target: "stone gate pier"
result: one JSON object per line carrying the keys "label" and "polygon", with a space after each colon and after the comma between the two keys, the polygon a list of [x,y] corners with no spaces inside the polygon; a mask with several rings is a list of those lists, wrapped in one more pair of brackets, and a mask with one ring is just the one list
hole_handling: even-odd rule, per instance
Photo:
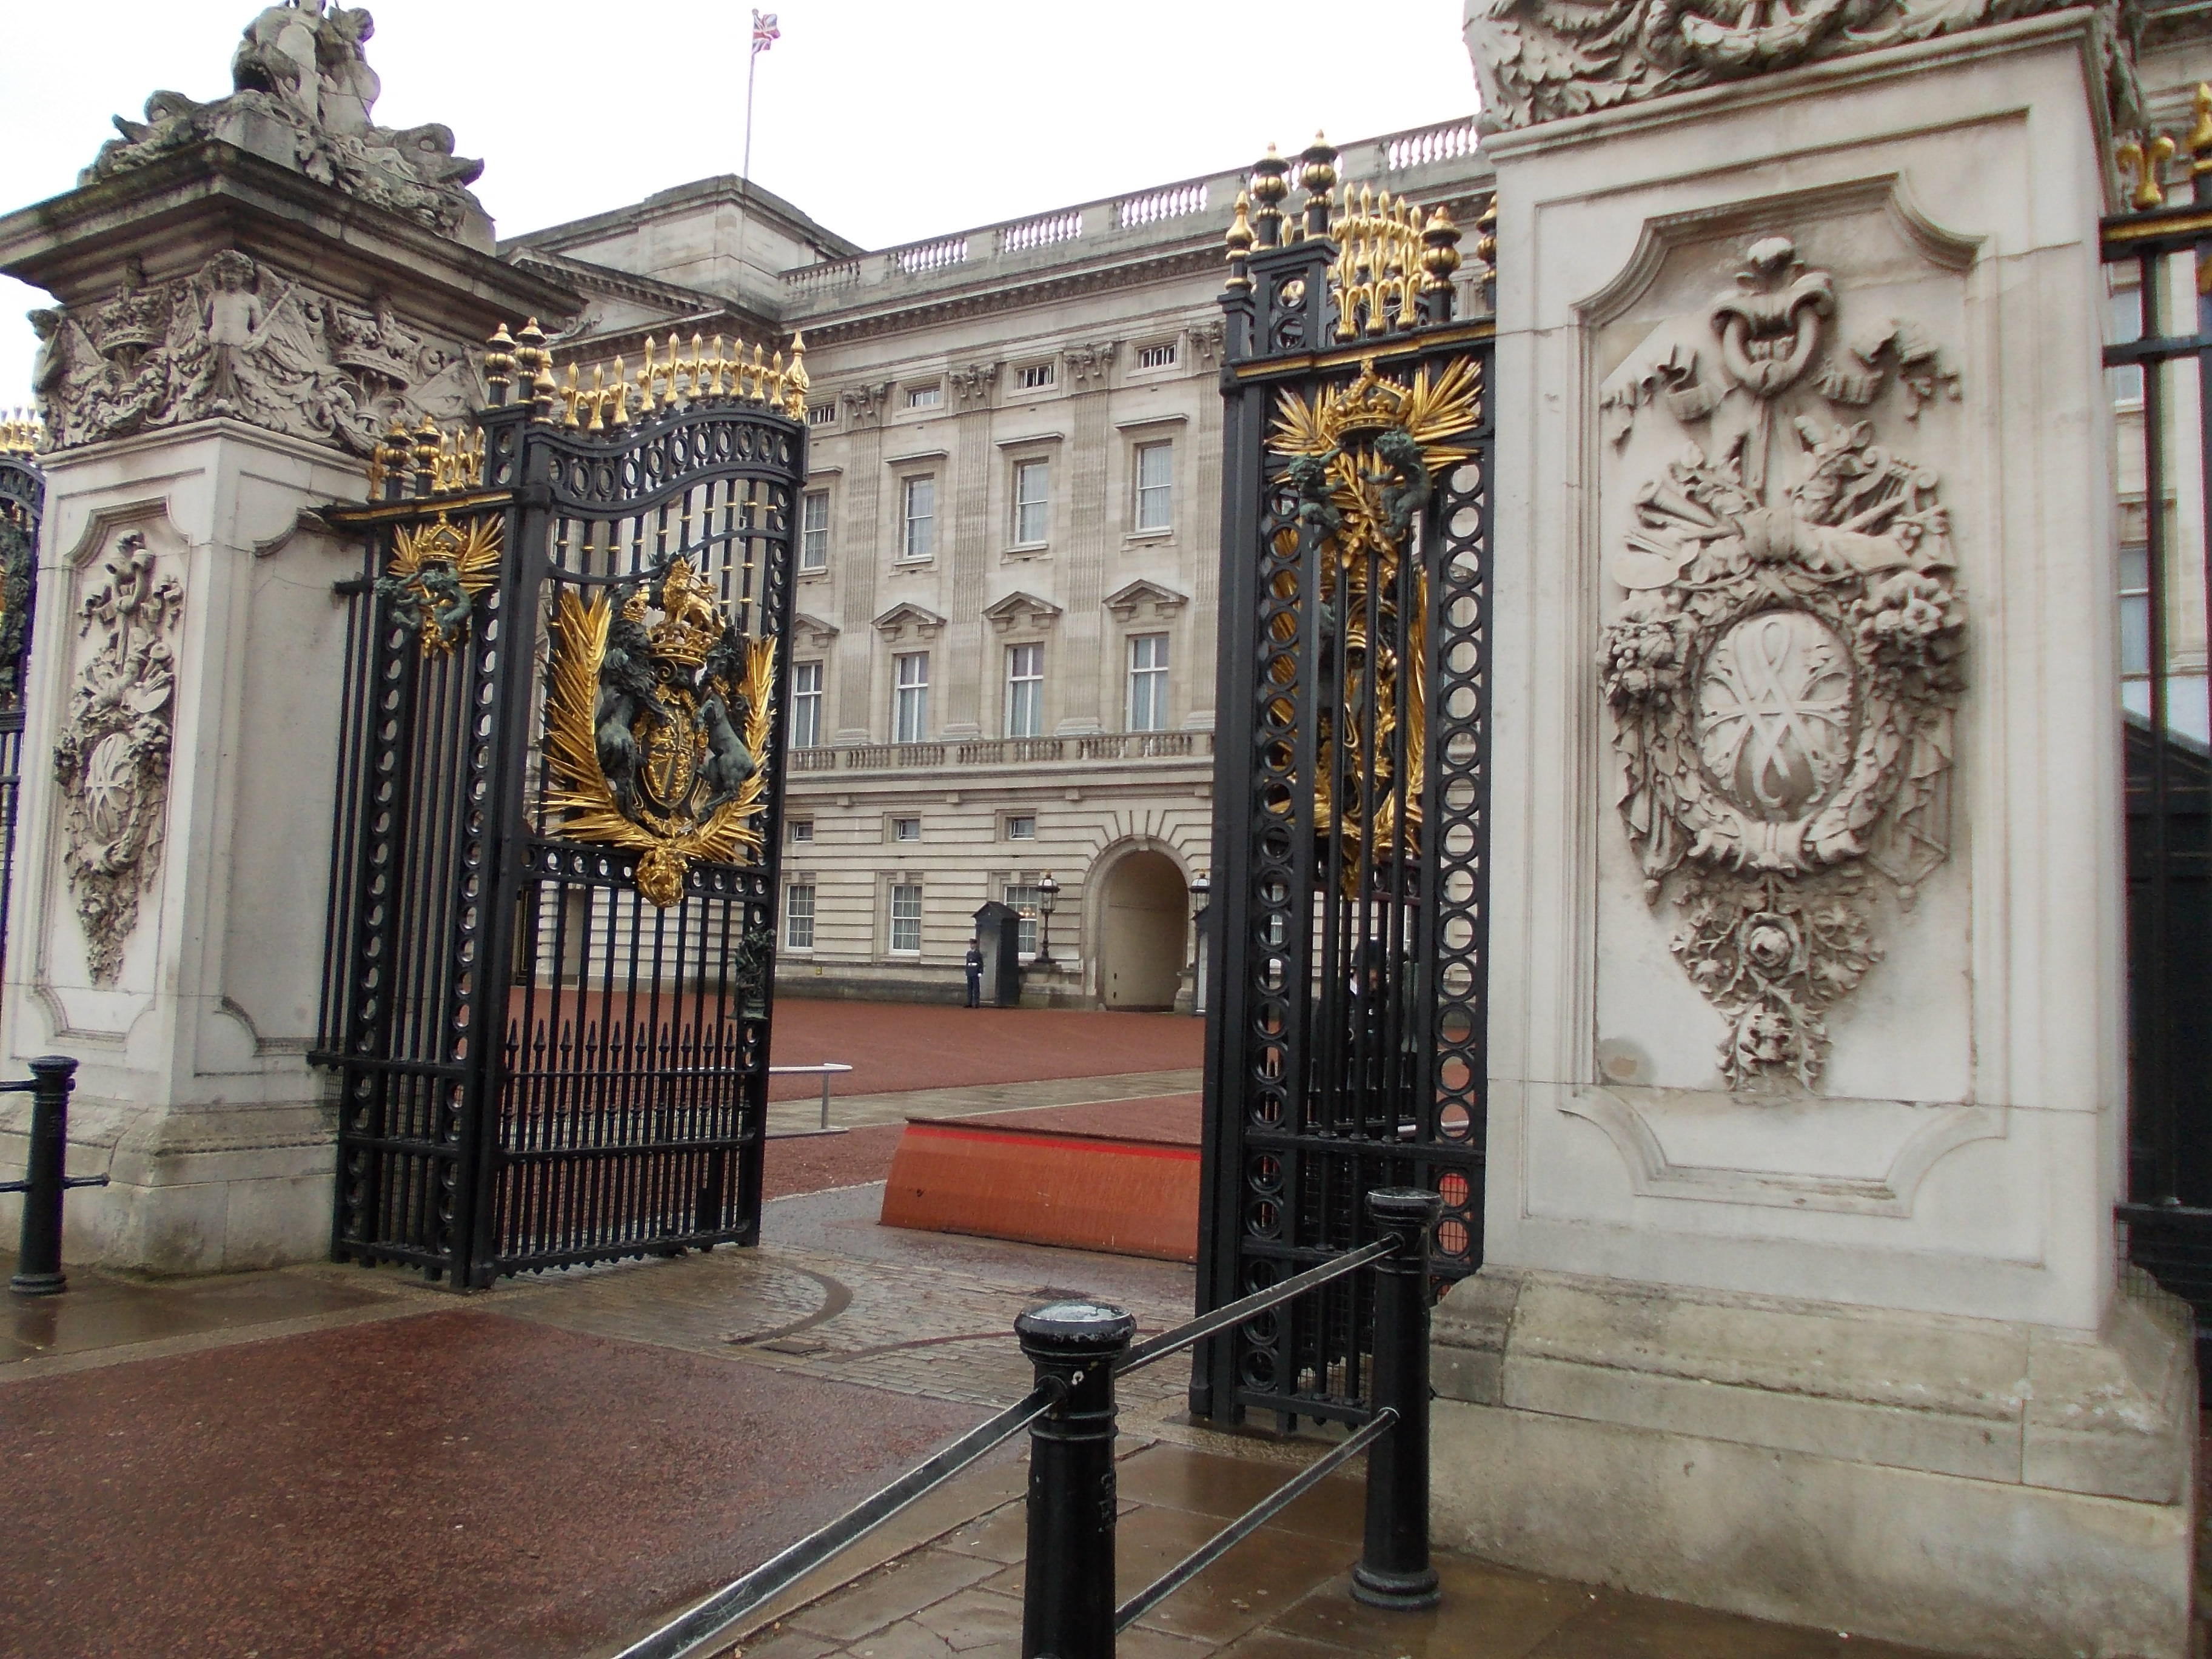
{"label": "stone gate pier", "polygon": [[2111,139],[2142,118],[2106,10],[1903,5],[1863,26],[1827,8],[1724,14],[1650,8],[1650,27],[1598,31],[1540,1],[1468,10],[1499,190],[1494,915],[1486,1267],[1447,1297],[1436,1326],[1437,1540],[1506,1561],[1755,1614],[1990,1656],[2182,1655],[2191,1598],[2197,1387],[2185,1310],[2117,1262],[2113,1231],[2126,1088],[2112,406],[2100,364],[2098,218],[2112,198]]}
{"label": "stone gate pier", "polygon": [[[113,1184],[70,1199],[69,1257],[167,1272],[252,1267],[328,1249],[335,1115],[310,1064],[323,958],[346,607],[332,585],[360,574],[358,544],[336,538],[310,509],[368,495],[368,459],[392,425],[453,420],[478,402],[481,343],[500,323],[572,313],[574,296],[495,258],[490,223],[465,185],[477,175],[442,126],[397,131],[374,125],[376,80],[361,55],[365,12],[278,4],[246,28],[232,94],[204,104],[165,91],[102,150],[74,192],[0,218],[0,268],[49,291],[35,385],[51,441],[6,988],[5,1069],[52,1051],[82,1061],[71,1125],[71,1170],[107,1171]],[[20,1116],[0,1114],[0,1158],[20,1158]]]}

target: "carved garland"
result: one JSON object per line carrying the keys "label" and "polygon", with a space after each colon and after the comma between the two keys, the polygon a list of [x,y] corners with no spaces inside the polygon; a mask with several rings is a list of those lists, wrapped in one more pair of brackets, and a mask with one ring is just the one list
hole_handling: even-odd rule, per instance
{"label": "carved garland", "polygon": [[64,867],[87,939],[88,962],[94,984],[112,984],[118,975],[124,945],[135,927],[141,896],[157,874],[171,752],[174,664],[171,642],[184,598],[174,576],[159,576],[143,534],[123,537],[100,585],[81,605],[81,634],[96,639],[73,692],[52,761],[64,805]]}
{"label": "carved garland", "polygon": [[1607,572],[1628,593],[1605,630],[1599,659],[1625,774],[1619,805],[1652,903],[1672,884],[1684,918],[1671,949],[1727,1023],[1718,1060],[1731,1089],[1814,1085],[1830,1047],[1823,1012],[1855,989],[1883,952],[1869,932],[1869,868],[1890,877],[1905,901],[1945,857],[1953,712],[1963,688],[1964,616],[1935,475],[1876,444],[1871,421],[1826,422],[1807,407],[1791,417],[1778,466],[1797,481],[1777,487],[1768,478],[1779,404],[1802,381],[1832,404],[1870,404],[1892,368],[1916,418],[1923,398],[1958,387],[1915,331],[1896,323],[1844,366],[1811,374],[1835,295],[1827,273],[1804,270],[1788,240],[1775,237],[1752,246],[1736,292],[1719,297],[1709,313],[1719,374],[1676,341],[1662,355],[1655,341],[1609,380],[1602,398],[1624,441],[1639,405],[1657,398],[1683,425],[1711,422],[1720,454],[1696,444],[1637,492],[1635,525]]}

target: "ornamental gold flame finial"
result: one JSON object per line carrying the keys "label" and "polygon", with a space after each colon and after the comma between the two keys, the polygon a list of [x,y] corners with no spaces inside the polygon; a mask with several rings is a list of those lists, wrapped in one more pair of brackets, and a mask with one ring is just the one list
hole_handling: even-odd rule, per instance
{"label": "ornamental gold flame finial", "polygon": [[2193,121],[2185,140],[2186,147],[2192,159],[2191,170],[2193,177],[2212,172],[2212,84],[2199,82],[2192,99]]}
{"label": "ornamental gold flame finial", "polygon": [[2136,181],[2130,195],[2130,206],[2136,211],[2147,211],[2163,206],[2166,194],[2160,179],[2161,167],[2177,153],[2173,139],[2164,134],[2146,134],[2147,143],[2133,137],[2118,145],[2115,156],[2122,170],[2134,173]]}
{"label": "ornamental gold flame finial", "polygon": [[1224,239],[1227,260],[1231,268],[1227,286],[1234,289],[1248,289],[1252,286],[1248,270],[1248,260],[1255,239],[1249,215],[1249,196],[1241,191],[1237,198],[1233,220]]}

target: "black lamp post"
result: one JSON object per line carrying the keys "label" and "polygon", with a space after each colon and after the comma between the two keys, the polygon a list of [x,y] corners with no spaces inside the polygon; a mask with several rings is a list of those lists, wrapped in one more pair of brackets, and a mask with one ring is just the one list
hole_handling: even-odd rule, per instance
{"label": "black lamp post", "polygon": [[1037,906],[1041,920],[1039,948],[1033,962],[1034,966],[1046,969],[1053,967],[1049,947],[1049,919],[1055,907],[1060,887],[1048,871],[1042,878],[1037,885]]}
{"label": "black lamp post", "polygon": [[1206,1002],[1207,955],[1204,921],[1210,903],[1211,884],[1209,873],[1201,872],[1194,878],[1189,887],[1195,938],[1193,963],[1193,1015],[1201,1018],[1205,1016]]}

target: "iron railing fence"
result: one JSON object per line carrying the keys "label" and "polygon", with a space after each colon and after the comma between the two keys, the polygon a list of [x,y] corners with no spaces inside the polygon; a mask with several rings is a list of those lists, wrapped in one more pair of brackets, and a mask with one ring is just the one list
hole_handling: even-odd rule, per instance
{"label": "iron railing fence", "polygon": [[2212,472],[2212,154],[2197,156],[2191,202],[2163,204],[2157,150],[2138,145],[2127,159],[2140,168],[2135,211],[2106,219],[2101,233],[2115,339],[2103,353],[2119,416],[2121,673],[2128,936],[2129,1124],[2125,1198],[2117,1213],[2123,1255],[2191,1303],[2197,1314],[2199,1373],[2212,1404],[2212,1027],[2203,1015],[2212,988],[2212,779],[2205,741],[2212,728],[2205,665],[2206,617],[2212,613],[2212,515],[2206,511]]}
{"label": "iron railing fence", "polygon": [[342,1073],[336,1255],[412,1265],[467,1285],[512,1273],[757,1238],[783,776],[781,726],[795,494],[805,468],[804,374],[693,343],[691,358],[644,364],[636,380],[556,388],[542,344],[518,349],[525,390],[513,401],[499,380],[475,434],[416,434],[381,456],[386,500],[328,516],[365,534],[365,568],[354,582],[331,913],[319,1058]]}
{"label": "iron railing fence", "polygon": [[[1362,1195],[1380,1188],[1420,1186],[1443,1198],[1434,1270],[1455,1279],[1480,1267],[1485,1129],[1492,325],[1453,317],[1459,230],[1429,210],[1335,187],[1337,155],[1320,145],[1289,163],[1273,157],[1254,170],[1252,218],[1232,229],[1230,288],[1224,296],[1224,491],[1212,887],[1204,948],[1210,964],[1199,1305],[1218,1308],[1366,1241]],[[1284,1419],[1358,1419],[1371,1318],[1360,1284],[1346,1281],[1272,1319],[1238,1324],[1205,1345],[1194,1370],[1193,1413],[1226,1422],[1261,1408]],[[1306,200],[1285,212],[1295,166]]]}
{"label": "iron railing fence", "polygon": [[[1363,1453],[1368,1457],[1362,1552],[1352,1577],[1354,1599],[1383,1608],[1412,1611],[1434,1606],[1441,1597],[1429,1545],[1429,1322],[1433,1286],[1429,1240],[1443,1205],[1435,1192],[1408,1188],[1367,1194],[1368,1219],[1378,1237],[1274,1285],[1133,1346],[1134,1319],[1114,1304],[1078,1299],[1048,1304],[1023,1313],[1015,1334],[1035,1369],[1036,1388],[834,1520],[623,1649],[616,1659],[699,1659],[721,1650],[750,1619],[829,1561],[1026,1427],[1031,1433],[1022,1659],[1114,1659],[1117,1636],[1332,1474]],[[1352,1432],[1125,1601],[1115,1604],[1116,1387],[1118,1378],[1183,1352],[1236,1326],[1275,1318],[1292,1304],[1355,1280],[1367,1286],[1362,1303],[1374,1311],[1368,1340],[1376,1357],[1369,1399],[1352,1405]]]}

